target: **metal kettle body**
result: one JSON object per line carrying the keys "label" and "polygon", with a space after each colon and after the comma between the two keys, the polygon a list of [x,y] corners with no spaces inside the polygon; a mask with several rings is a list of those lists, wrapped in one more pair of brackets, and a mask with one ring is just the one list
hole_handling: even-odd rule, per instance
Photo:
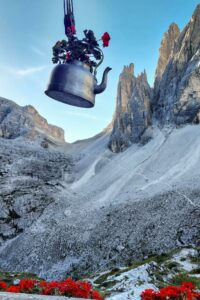
{"label": "metal kettle body", "polygon": [[68,63],[56,65],[51,74],[49,83],[45,92],[46,95],[56,100],[70,105],[87,108],[92,108],[95,104],[95,95],[102,92],[106,89],[107,83],[107,75],[111,68],[106,68],[104,72],[102,81],[100,85],[97,85],[97,81],[91,72],[88,65],[78,60],[73,61]]}

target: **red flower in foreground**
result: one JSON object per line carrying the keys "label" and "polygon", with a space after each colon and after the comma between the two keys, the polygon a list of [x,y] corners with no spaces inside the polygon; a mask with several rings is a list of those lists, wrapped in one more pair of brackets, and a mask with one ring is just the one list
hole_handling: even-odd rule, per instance
{"label": "red flower in foreground", "polygon": [[102,39],[103,43],[103,47],[108,47],[109,45],[109,43],[110,39],[111,39],[109,34],[107,33],[109,32],[105,32],[101,39]]}
{"label": "red flower in foreground", "polygon": [[146,289],[146,290],[142,292],[141,297],[142,300],[200,300],[200,293],[196,291],[195,290],[195,286],[190,282],[184,282],[183,284],[177,287],[178,286],[168,286],[161,289],[159,291],[155,291],[150,289]]}
{"label": "red flower in foreground", "polygon": [[0,281],[0,290],[6,290],[8,286],[5,282]]}
{"label": "red flower in foreground", "polygon": [[146,290],[142,292],[141,297],[143,300],[151,300],[153,297],[155,293],[155,291],[151,289],[146,289]]}
{"label": "red flower in foreground", "polygon": [[87,282],[79,281],[75,282],[70,278],[60,282],[56,281],[47,282],[45,281],[40,282],[37,280],[20,280],[19,284],[14,286],[9,286],[4,282],[0,282],[0,291],[4,291],[14,293],[29,293],[36,294],[34,293],[45,295],[59,295],[69,297],[76,297],[80,298],[89,299],[103,300],[103,297],[96,291],[92,290],[92,288],[91,284]]}
{"label": "red flower in foreground", "polygon": [[194,284],[190,282],[184,282],[182,286],[187,289],[191,289],[192,290],[196,288]]}
{"label": "red flower in foreground", "polygon": [[7,291],[5,292],[16,293],[20,293],[20,287],[18,286],[11,286],[5,290]]}
{"label": "red flower in foreground", "polygon": [[20,280],[19,285],[21,291],[22,289],[25,293],[27,291],[29,292],[36,286],[34,285],[38,282],[35,280]]}

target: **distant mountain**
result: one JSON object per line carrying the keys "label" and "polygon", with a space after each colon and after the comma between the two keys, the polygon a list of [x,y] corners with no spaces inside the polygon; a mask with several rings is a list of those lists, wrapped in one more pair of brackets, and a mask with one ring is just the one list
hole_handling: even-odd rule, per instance
{"label": "distant mountain", "polygon": [[64,136],[64,130],[56,126],[48,124],[47,120],[38,113],[35,108],[29,105],[24,107],[18,105],[12,101],[0,97],[0,137],[10,139],[24,138],[31,141],[35,140],[46,141],[46,143],[50,142],[61,143],[65,143]]}

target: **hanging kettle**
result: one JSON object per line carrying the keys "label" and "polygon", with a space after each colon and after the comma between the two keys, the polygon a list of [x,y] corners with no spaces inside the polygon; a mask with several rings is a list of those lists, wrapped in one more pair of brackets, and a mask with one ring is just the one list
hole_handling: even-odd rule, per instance
{"label": "hanging kettle", "polygon": [[77,60],[73,60],[75,61],[69,63],[61,64],[56,65],[51,74],[49,83],[45,92],[46,95],[58,101],[71,105],[86,108],[92,108],[95,104],[95,98],[96,94],[102,93],[106,89],[107,83],[107,78],[108,72],[112,69],[109,67],[107,67],[104,72],[101,84],[98,85],[94,75],[90,71],[89,65]]}

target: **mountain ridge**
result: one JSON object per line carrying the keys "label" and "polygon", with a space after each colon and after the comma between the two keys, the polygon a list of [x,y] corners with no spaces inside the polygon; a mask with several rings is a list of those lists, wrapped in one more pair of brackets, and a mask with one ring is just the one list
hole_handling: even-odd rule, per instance
{"label": "mountain ridge", "polygon": [[61,143],[65,143],[64,134],[64,130],[54,125],[48,124],[47,120],[39,114],[37,110],[33,106],[29,105],[23,107],[10,100],[0,97],[0,137],[5,138],[11,139],[22,138],[22,137],[30,141],[34,141],[39,140],[41,143],[45,141],[47,146],[48,144],[47,140],[54,142]]}

